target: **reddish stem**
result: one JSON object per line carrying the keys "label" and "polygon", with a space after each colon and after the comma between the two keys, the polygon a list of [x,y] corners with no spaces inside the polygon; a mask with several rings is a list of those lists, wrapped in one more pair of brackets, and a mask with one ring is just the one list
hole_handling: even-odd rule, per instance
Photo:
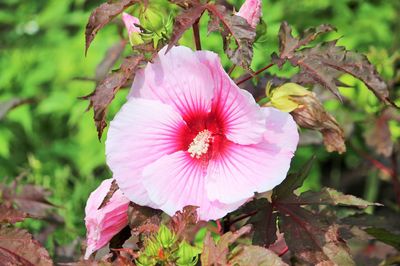
{"label": "reddish stem", "polygon": [[216,220],[217,228],[219,234],[221,235],[222,233],[222,228],[220,220]]}
{"label": "reddish stem", "polygon": [[392,181],[396,198],[397,203],[400,207],[400,182],[398,176],[397,158],[397,154],[394,150],[391,157],[392,161]]}
{"label": "reddish stem", "polygon": [[236,64],[233,64],[235,65],[231,65],[233,66],[229,69],[228,73],[229,77],[235,69],[236,68]]}
{"label": "reddish stem", "polygon": [[236,218],[231,221],[230,220],[230,225],[236,224],[235,223],[247,218],[252,216],[256,214],[259,211],[253,211],[253,212],[246,214],[243,215]]}
{"label": "reddish stem", "polygon": [[382,163],[375,159],[371,157],[367,154],[362,151],[357,149],[358,148],[353,147],[354,150],[362,157],[371,163],[378,169],[383,173],[391,177],[393,176],[393,170],[386,166]]}
{"label": "reddish stem", "polygon": [[255,72],[254,74],[242,79],[242,80],[239,81],[235,84],[239,85],[243,83],[257,75],[268,69],[274,65],[274,63],[272,63],[263,68]]}
{"label": "reddish stem", "polygon": [[199,18],[193,25],[193,30],[194,38],[196,49],[196,50],[200,50],[202,49],[201,46],[201,42],[199,28]]}
{"label": "reddish stem", "polygon": [[287,246],[277,255],[280,257],[281,257],[289,251],[289,248]]}

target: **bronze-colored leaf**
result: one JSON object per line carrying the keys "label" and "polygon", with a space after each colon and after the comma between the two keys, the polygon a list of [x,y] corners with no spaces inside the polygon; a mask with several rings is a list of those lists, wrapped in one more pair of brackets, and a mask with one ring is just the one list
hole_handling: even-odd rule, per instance
{"label": "bronze-colored leaf", "polygon": [[139,227],[148,224],[153,224],[157,226],[157,228],[161,221],[160,216],[162,212],[159,210],[153,209],[149,207],[137,205],[138,204],[131,203],[128,210],[128,221],[130,228],[134,231],[138,231]]}
{"label": "bronze-colored leaf", "polygon": [[[256,35],[255,29],[251,27],[245,19],[239,16],[232,14],[232,12],[227,10],[224,6],[220,5],[207,4],[207,10],[209,11],[211,18],[209,26],[209,31],[220,30],[224,40],[224,46],[225,52],[232,62],[245,68],[248,69],[251,63],[253,55],[253,45]],[[235,43],[234,49],[230,44],[230,38],[234,38]],[[218,26],[222,24],[222,28]]]}
{"label": "bronze-colored leaf", "polygon": [[289,59],[292,65],[300,67],[300,72],[292,78],[292,82],[303,84],[316,84],[328,89],[338,97],[341,98],[337,86],[337,79],[345,73],[349,74],[363,81],[368,88],[382,101],[387,104],[395,105],[389,98],[389,92],[387,84],[381,78],[374,67],[369,61],[366,56],[358,53],[346,50],[344,47],[336,46],[336,40],[323,43],[311,48],[303,48],[320,34],[334,30],[332,26],[326,25],[322,25],[314,29],[309,29],[304,32],[301,37],[293,37],[290,26],[285,21],[281,26],[279,35],[280,39],[280,55],[272,54],[273,62],[280,67]]}
{"label": "bronze-colored leaf", "polygon": [[99,139],[101,139],[102,133],[107,124],[106,121],[106,116],[108,107],[114,98],[117,92],[127,81],[133,77],[140,64],[144,62],[144,57],[143,53],[138,55],[135,55],[125,58],[119,70],[116,71],[108,75],[104,80],[100,82],[92,93],[86,96],[82,97],[82,99],[90,100],[89,108],[93,107],[94,111],[94,120],[97,128],[98,134]]}
{"label": "bronze-colored leaf", "polygon": [[229,260],[229,265],[262,266],[288,266],[279,256],[272,251],[262,247],[258,246],[241,246],[232,251],[234,257]]}
{"label": "bronze-colored leaf", "polygon": [[282,65],[285,59],[289,59],[295,56],[295,52],[300,48],[308,44],[312,41],[316,39],[321,34],[335,30],[333,26],[326,24],[321,25],[315,28],[310,28],[304,31],[302,35],[298,38],[293,37],[292,33],[292,29],[285,20],[281,25],[280,29],[279,34],[280,59],[283,59],[281,63],[277,65]]}
{"label": "bronze-colored leaf", "polygon": [[355,265],[355,264],[344,241],[339,235],[338,227],[335,223],[330,223],[323,217],[309,211],[297,205],[278,205],[277,207],[280,213],[279,225],[280,229],[284,234],[285,240],[290,250],[297,260],[308,265]]}
{"label": "bronze-colored leaf", "polygon": [[391,137],[391,133],[389,127],[389,121],[392,117],[391,113],[392,109],[386,109],[376,118],[371,116],[371,123],[368,123],[368,127],[366,132],[364,136],[367,144],[372,148],[373,148],[375,152],[388,158],[392,153],[394,145]]}
{"label": "bronze-colored leaf", "polygon": [[207,234],[204,240],[203,250],[201,256],[201,266],[227,265],[228,261],[229,245],[235,242],[241,236],[250,233],[251,227],[247,225],[241,228],[235,232],[229,232],[222,235],[217,244],[214,241],[209,232]]}
{"label": "bronze-colored leaf", "polygon": [[102,202],[98,208],[99,209],[100,209],[107,205],[107,204],[110,200],[114,194],[119,188],[117,183],[116,183],[115,179],[114,179],[111,184],[110,188]]}
{"label": "bronze-colored leaf", "polygon": [[[17,189],[13,184],[9,186],[2,184],[0,186],[2,193],[2,199],[10,204],[16,204],[19,210],[23,212],[27,213],[33,217],[42,218],[48,218],[50,213],[54,208],[53,204],[47,200],[47,197],[51,195],[50,191],[41,187],[33,185],[23,185]],[[54,216],[53,218],[59,218]]]}
{"label": "bronze-colored leaf", "polygon": [[314,93],[303,96],[290,97],[292,100],[300,105],[300,106],[291,112],[292,115],[297,124],[305,128],[321,131],[324,140],[324,144],[328,152],[337,151],[338,153],[342,153],[346,151],[344,131],[339,125],[334,117],[327,112],[325,110],[323,106],[317,98]]}
{"label": "bronze-colored leaf", "polygon": [[185,206],[182,211],[177,211],[174,216],[172,216],[169,224],[169,228],[179,237],[183,235],[185,230],[186,230],[190,227],[196,225],[198,221],[197,208],[199,207],[193,206]]}
{"label": "bronze-colored leaf", "polygon": [[383,206],[378,203],[373,203],[360,198],[358,198],[352,195],[346,195],[340,192],[328,187],[323,187],[320,191],[316,192],[312,191],[308,191],[300,195],[298,199],[298,204],[312,205],[312,204],[337,206],[338,205],[355,207],[362,208],[366,208],[369,206]]}
{"label": "bronze-colored leaf", "polygon": [[252,244],[268,247],[272,244],[277,240],[277,223],[276,225],[277,213],[273,211],[273,207],[269,201],[265,198],[259,198],[261,199],[253,200],[246,204],[237,211],[238,213],[247,215],[252,217],[245,223],[252,225],[254,232],[252,239]]}
{"label": "bronze-colored leaf", "polygon": [[110,48],[107,50],[106,54],[103,59],[97,67],[96,69],[95,76],[95,80],[98,82],[102,81],[110,71],[116,62],[121,56],[127,43],[127,41],[125,40],[121,40],[115,44]]}
{"label": "bronze-colored leaf", "polygon": [[45,266],[48,265],[53,265],[52,261],[48,253],[37,241],[33,240],[31,235],[25,230],[17,228],[6,227],[2,226],[0,229],[0,260],[2,265],[18,265],[23,266],[32,265],[30,266],[41,265]]}
{"label": "bronze-colored leaf", "polygon": [[167,52],[175,45],[176,45],[179,40],[185,31],[192,27],[195,22],[199,20],[206,8],[206,5],[200,4],[195,4],[197,5],[193,5],[190,9],[184,10],[175,18],[172,35],[169,41]]}
{"label": "bronze-colored leaf", "polygon": [[143,2],[143,0],[119,0],[115,1],[109,1],[102,4],[93,11],[90,16],[88,22],[86,26],[85,35],[86,40],[85,53],[86,54],[89,47],[91,43],[95,37],[98,31],[111,21],[115,17],[124,11],[128,7],[136,3]]}
{"label": "bronze-colored leaf", "polygon": [[14,223],[22,221],[26,218],[30,217],[28,214],[12,207],[13,206],[7,206],[6,204],[2,203],[0,205],[0,224],[3,223]]}

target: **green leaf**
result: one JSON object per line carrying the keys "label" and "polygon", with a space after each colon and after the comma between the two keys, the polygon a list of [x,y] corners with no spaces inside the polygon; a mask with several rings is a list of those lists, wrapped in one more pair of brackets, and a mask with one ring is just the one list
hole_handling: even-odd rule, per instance
{"label": "green leaf", "polygon": [[373,228],[369,228],[365,229],[366,232],[377,239],[378,240],[387,244],[394,247],[395,248],[400,251],[400,235],[398,234],[394,234],[394,233],[382,228],[377,228],[371,227]]}

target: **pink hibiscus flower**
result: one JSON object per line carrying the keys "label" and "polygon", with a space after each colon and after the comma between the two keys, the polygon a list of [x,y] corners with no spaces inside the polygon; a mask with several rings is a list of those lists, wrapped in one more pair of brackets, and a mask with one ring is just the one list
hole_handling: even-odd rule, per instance
{"label": "pink hibiscus flower", "polygon": [[115,235],[127,225],[128,221],[128,213],[127,213],[130,200],[125,197],[120,190],[117,190],[106,205],[102,208],[98,209],[109,190],[113,179],[106,179],[101,183],[99,187],[90,194],[85,209],[85,223],[87,231],[87,246],[84,258],[87,260],[92,253],[106,245],[111,239]]}
{"label": "pink hibiscus flower", "polygon": [[256,28],[259,22],[262,15],[262,7],[261,0],[246,0],[244,4],[242,5],[240,9],[236,15],[240,16],[246,19],[249,24],[254,28]]}
{"label": "pink hibiscus flower", "polygon": [[199,206],[198,213],[201,220],[217,219],[236,209],[257,192],[269,191],[284,179],[289,168],[291,159],[298,143],[298,134],[296,125],[290,115],[271,108],[261,108],[247,91],[241,90],[230,78],[224,70],[217,54],[207,51],[193,51],[185,47],[174,47],[165,55],[166,48],[162,49],[155,60],[137,73],[127,103],[123,106],[110,125],[106,142],[107,161],[120,188],[129,199],[138,204],[158,208],[170,215],[188,205]]}

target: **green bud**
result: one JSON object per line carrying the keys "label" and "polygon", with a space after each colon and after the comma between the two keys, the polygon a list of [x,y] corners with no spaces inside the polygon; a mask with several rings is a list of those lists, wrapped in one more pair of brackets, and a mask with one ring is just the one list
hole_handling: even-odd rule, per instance
{"label": "green bud", "polygon": [[165,225],[161,224],[157,235],[157,238],[163,248],[169,248],[176,242],[176,238],[174,235]]}
{"label": "green bud", "polygon": [[136,32],[134,32],[130,34],[129,39],[132,46],[134,46],[139,45],[144,43],[144,42],[140,33]]}
{"label": "green bud", "polygon": [[194,266],[197,264],[198,260],[198,255],[200,254],[202,250],[200,248],[191,246],[185,241],[183,241],[179,246],[178,250],[176,251],[176,255],[178,258],[176,262],[178,266]]}

